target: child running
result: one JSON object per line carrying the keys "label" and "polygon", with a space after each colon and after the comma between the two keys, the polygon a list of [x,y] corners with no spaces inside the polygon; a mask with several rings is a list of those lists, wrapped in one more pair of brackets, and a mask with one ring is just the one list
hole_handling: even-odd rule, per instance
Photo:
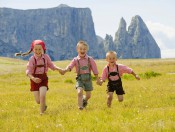
{"label": "child running", "polygon": [[121,77],[124,73],[132,74],[137,80],[140,80],[140,77],[136,74],[135,73],[132,69],[124,65],[116,63],[117,59],[117,55],[115,51],[110,51],[106,53],[106,60],[108,63],[104,68],[102,73],[102,77],[100,81],[99,85],[102,85],[103,81],[104,83],[106,79],[108,79],[107,90],[107,95],[108,93],[107,100],[107,106],[110,107],[111,107],[111,103],[113,98],[113,92],[115,91],[117,95],[119,103],[123,101],[123,94],[125,94],[124,90],[123,89]]}
{"label": "child running", "polygon": [[37,104],[40,104],[40,114],[42,115],[47,108],[46,101],[46,93],[49,88],[48,87],[48,78],[47,76],[48,68],[59,71],[61,75],[63,72],[64,71],[60,68],[54,65],[50,58],[46,53],[45,55],[46,50],[45,43],[41,40],[35,40],[31,43],[31,47],[29,51],[25,53],[16,53],[16,56],[20,55],[24,56],[29,55],[33,50],[34,55],[30,57],[29,61],[27,65],[26,74],[30,79],[30,83],[31,87],[30,91],[33,92],[35,100]]}
{"label": "child running", "polygon": [[[91,75],[91,70],[92,70],[94,75],[95,75],[97,82],[97,83],[101,83],[100,82],[98,75],[98,72],[96,64],[93,58],[87,55],[88,48],[88,44],[84,41],[79,41],[76,48],[77,48],[77,50],[78,56],[74,58],[73,59],[69,65],[68,65],[64,71],[65,74],[67,71],[71,71],[75,66],[77,75],[76,80],[76,87],[78,95],[78,108],[81,110],[86,107],[91,96],[91,92],[93,89]],[[83,89],[86,93],[86,95],[83,95]]]}

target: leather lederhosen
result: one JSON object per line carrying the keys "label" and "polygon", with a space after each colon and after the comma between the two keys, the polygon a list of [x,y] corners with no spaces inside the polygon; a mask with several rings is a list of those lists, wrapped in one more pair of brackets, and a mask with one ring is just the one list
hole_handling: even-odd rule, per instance
{"label": "leather lederhosen", "polygon": [[[80,64],[79,60],[77,58],[78,68],[76,80],[76,88],[79,88],[80,87],[84,89],[84,91],[92,91],[93,89],[92,81],[91,76],[90,70],[91,66],[90,63],[90,59],[88,56],[88,64],[84,66],[81,67]],[[89,70],[89,72],[84,74],[80,74],[80,70]]]}
{"label": "leather lederhosen", "polygon": [[[119,74],[118,65],[116,65],[117,69],[118,70],[114,72],[110,72],[109,70],[109,66],[107,67],[108,71],[108,81],[107,88],[107,92],[112,92],[116,91],[116,94],[120,95],[125,94],[124,90],[123,89],[122,82]],[[114,81],[110,79],[110,76],[115,76],[118,75],[119,79]]]}
{"label": "leather lederhosen", "polygon": [[84,66],[89,69],[89,73],[86,73],[86,75],[84,74],[80,74],[80,70],[84,68],[84,67],[82,67],[81,68],[80,63],[77,57],[78,67],[78,71],[77,75],[76,80],[80,80],[84,82],[89,82],[91,79],[90,66],[90,59],[88,56],[88,65],[86,66]]}
{"label": "leather lederhosen", "polygon": [[[109,70],[109,66],[107,66],[108,70],[108,78],[109,82],[107,83],[112,84],[117,85],[117,86],[122,84],[121,78],[120,78],[119,74],[118,65],[116,65],[117,69],[118,70],[114,72],[110,72]],[[113,82],[110,78],[110,76],[115,76],[118,75],[119,79],[114,81]]]}
{"label": "leather lederhosen", "polygon": [[[48,90],[48,78],[46,72],[45,74],[46,63],[45,65],[45,61],[44,57],[43,60],[44,64],[42,65],[37,65],[37,62],[35,56],[34,58],[35,62],[34,67],[34,71],[32,75],[35,77],[40,78],[42,81],[39,83],[35,83],[34,81],[30,80],[31,84],[31,89],[29,90],[34,91],[39,91],[39,88],[43,86],[46,86]],[[39,67],[44,67],[44,73],[42,74],[35,74],[37,68],[41,68]]]}

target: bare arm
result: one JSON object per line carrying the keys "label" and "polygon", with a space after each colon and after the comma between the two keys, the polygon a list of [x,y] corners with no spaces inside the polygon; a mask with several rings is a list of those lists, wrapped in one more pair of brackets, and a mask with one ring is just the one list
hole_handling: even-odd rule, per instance
{"label": "bare arm", "polygon": [[64,70],[62,68],[58,67],[57,66],[55,70],[60,71],[58,72],[62,75],[64,75]]}
{"label": "bare arm", "polygon": [[98,74],[94,74],[94,75],[96,79],[96,83],[99,85],[101,85],[101,82],[99,76],[98,78]]}
{"label": "bare arm", "polygon": [[140,77],[133,71],[130,73],[138,80],[140,80]]}
{"label": "bare arm", "polygon": [[66,72],[70,72],[72,70],[68,67],[64,69],[63,70],[63,76]]}
{"label": "bare arm", "polygon": [[75,57],[70,63],[63,71],[63,76],[66,72],[70,72],[73,68],[73,66],[74,68],[76,64]]}

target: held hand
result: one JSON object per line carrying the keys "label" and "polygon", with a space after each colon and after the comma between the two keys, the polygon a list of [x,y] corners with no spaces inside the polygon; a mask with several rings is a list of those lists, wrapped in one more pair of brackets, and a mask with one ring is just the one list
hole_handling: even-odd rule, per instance
{"label": "held hand", "polygon": [[70,71],[68,72],[72,71],[68,68],[69,69],[65,68],[67,69],[62,69],[62,74],[63,76],[66,72]]}
{"label": "held hand", "polygon": [[62,75],[66,74],[65,73],[63,69],[59,69],[59,73]]}
{"label": "held hand", "polygon": [[96,82],[96,84],[101,86],[103,82],[101,82],[103,81],[98,78]]}
{"label": "held hand", "polygon": [[102,82],[96,82],[96,84],[102,86]]}
{"label": "held hand", "polygon": [[100,81],[99,85],[102,86],[103,80],[100,80]]}
{"label": "held hand", "polygon": [[134,77],[138,80],[140,80],[140,77],[137,75]]}
{"label": "held hand", "polygon": [[67,71],[67,69],[63,69],[63,76]]}
{"label": "held hand", "polygon": [[37,78],[33,77],[32,80],[36,83],[40,83],[42,80],[39,78]]}

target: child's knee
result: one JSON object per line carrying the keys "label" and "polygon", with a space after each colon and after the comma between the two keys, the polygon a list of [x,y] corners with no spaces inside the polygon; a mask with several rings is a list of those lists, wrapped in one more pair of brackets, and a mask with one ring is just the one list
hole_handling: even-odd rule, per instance
{"label": "child's knee", "polygon": [[43,103],[45,101],[46,97],[45,96],[41,96],[40,99],[40,103]]}
{"label": "child's knee", "polygon": [[123,95],[118,95],[118,101],[121,102],[123,101]]}
{"label": "child's knee", "polygon": [[35,98],[35,102],[38,104],[40,104],[40,98]]}
{"label": "child's knee", "polygon": [[123,102],[123,99],[118,99],[119,102]]}
{"label": "child's knee", "polygon": [[109,95],[108,96],[108,100],[112,100],[113,98],[113,96]]}
{"label": "child's knee", "polygon": [[40,100],[36,100],[36,103],[39,104],[40,104]]}
{"label": "child's knee", "polygon": [[77,95],[80,97],[84,96],[83,95],[83,92],[79,91],[78,91]]}
{"label": "child's knee", "polygon": [[86,97],[87,100],[91,98],[91,94],[87,94]]}
{"label": "child's knee", "polygon": [[86,100],[88,100],[92,97],[90,96],[88,96],[87,95]]}

